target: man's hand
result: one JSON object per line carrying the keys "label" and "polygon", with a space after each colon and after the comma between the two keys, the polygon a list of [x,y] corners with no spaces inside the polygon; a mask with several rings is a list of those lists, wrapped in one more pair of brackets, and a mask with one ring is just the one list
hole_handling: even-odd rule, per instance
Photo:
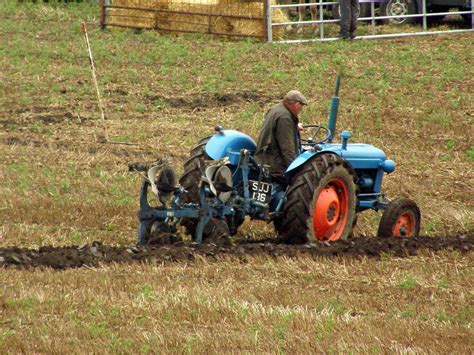
{"label": "man's hand", "polygon": [[304,132],[304,128],[302,123],[300,123],[302,122],[298,123],[297,128],[299,132]]}

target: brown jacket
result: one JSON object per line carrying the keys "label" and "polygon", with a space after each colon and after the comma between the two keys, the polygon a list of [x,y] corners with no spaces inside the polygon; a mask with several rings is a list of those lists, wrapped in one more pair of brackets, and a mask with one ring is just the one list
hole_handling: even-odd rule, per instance
{"label": "brown jacket", "polygon": [[275,176],[282,177],[287,168],[299,153],[300,138],[297,126],[299,121],[297,116],[290,112],[283,103],[279,103],[268,110],[265,116],[264,124],[259,136],[255,156],[256,160],[261,164],[270,166],[270,173]]}

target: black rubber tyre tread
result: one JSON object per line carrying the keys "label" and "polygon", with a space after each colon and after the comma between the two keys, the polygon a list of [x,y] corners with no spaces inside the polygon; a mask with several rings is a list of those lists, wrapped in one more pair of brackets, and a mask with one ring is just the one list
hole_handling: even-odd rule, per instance
{"label": "black rubber tyre tread", "polygon": [[199,198],[198,194],[199,184],[202,175],[205,171],[205,161],[211,159],[205,152],[204,148],[206,144],[209,140],[210,136],[204,138],[195,146],[191,149],[190,153],[190,157],[185,161],[184,166],[184,171],[182,175],[179,180],[179,184],[185,188],[188,192],[184,197],[184,202],[197,202]]}
{"label": "black rubber tyre tread", "polygon": [[316,200],[315,192],[320,189],[320,183],[327,176],[334,172],[342,174],[348,174],[348,178],[354,186],[350,187],[350,215],[349,215],[346,229],[340,239],[346,239],[352,231],[353,221],[355,217],[356,198],[357,188],[357,178],[352,168],[347,161],[334,154],[323,154],[318,156],[304,166],[293,178],[288,191],[287,200],[284,207],[283,216],[275,226],[280,237],[284,242],[292,244],[303,244],[307,242],[313,242],[318,240],[311,234],[312,225],[310,221],[312,218],[314,204]]}
{"label": "black rubber tyre tread", "polygon": [[[195,202],[199,202],[199,185],[201,178],[205,171],[205,161],[211,159],[205,152],[205,146],[212,136],[207,136],[199,141],[199,143],[191,149],[189,158],[185,161],[183,174],[179,180],[179,183],[184,189],[188,191],[183,198],[183,203]],[[185,228],[187,233],[194,237],[197,225],[197,220],[184,218],[181,223]]]}
{"label": "black rubber tyre tread", "polygon": [[380,221],[378,230],[377,235],[379,237],[392,237],[392,231],[395,224],[399,217],[406,212],[409,211],[413,212],[415,219],[415,229],[413,235],[409,237],[418,237],[420,229],[421,221],[421,214],[419,209],[417,205],[413,200],[403,197],[398,198],[393,200],[385,210]]}

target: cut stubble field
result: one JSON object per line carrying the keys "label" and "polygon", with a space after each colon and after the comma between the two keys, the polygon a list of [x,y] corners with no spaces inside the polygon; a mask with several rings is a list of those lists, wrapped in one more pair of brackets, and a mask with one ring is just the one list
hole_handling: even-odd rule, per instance
{"label": "cut stubble field", "polygon": [[[22,4],[9,0],[0,3],[0,267],[0,353],[165,352],[205,353],[236,352],[367,352],[468,353],[473,346],[473,319],[474,159],[474,38],[472,34],[391,40],[342,42],[293,46],[229,40],[202,36],[168,36],[153,32],[99,31],[97,24],[98,7],[88,4]],[[230,246],[194,246],[186,239],[176,244],[135,247],[139,187],[142,175],[127,172],[128,162],[167,159],[180,172],[192,146],[219,124],[257,137],[265,111],[287,91],[296,87],[312,101],[301,116],[304,123],[326,123],[336,73],[343,73],[338,130],[349,129],[355,142],[369,143],[381,148],[397,165],[396,171],[385,178],[384,189],[389,197],[406,196],[416,200],[422,212],[422,237],[409,241],[375,239],[380,213],[360,216],[353,240],[332,245],[286,246],[276,243],[272,225],[247,220]],[[87,20],[107,121],[101,122],[80,23]],[[101,140],[106,126],[111,142]]]}

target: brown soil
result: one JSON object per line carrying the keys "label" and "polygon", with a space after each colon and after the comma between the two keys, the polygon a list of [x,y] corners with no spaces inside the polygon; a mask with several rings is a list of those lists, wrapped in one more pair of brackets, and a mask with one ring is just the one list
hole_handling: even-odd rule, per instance
{"label": "brown soil", "polygon": [[203,258],[214,260],[227,256],[236,257],[244,261],[248,258],[256,256],[289,257],[309,256],[314,257],[376,257],[387,256],[406,257],[416,255],[422,250],[426,250],[436,252],[445,250],[456,251],[464,253],[472,252],[474,244],[474,234],[443,237],[420,237],[408,239],[388,238],[357,238],[347,241],[340,241],[333,243],[320,243],[312,245],[290,245],[279,243],[273,239],[261,240],[238,240],[233,243],[209,243],[200,245],[188,242],[184,242],[174,236],[166,236],[160,240],[154,240],[152,244],[145,246],[118,246],[104,245],[99,242],[78,246],[67,246],[57,247],[45,246],[35,249],[12,247],[0,248],[0,267],[33,268],[43,268],[64,269],[84,267],[94,267],[109,263],[123,263],[144,262],[161,263],[168,262],[191,261],[197,258]]}
{"label": "brown soil", "polygon": [[262,105],[278,100],[283,94],[274,96],[250,91],[245,91],[241,92],[220,93],[208,94],[204,94],[190,98],[182,97],[167,97],[159,95],[150,95],[145,97],[145,101],[152,103],[159,101],[165,102],[169,107],[177,109],[183,109],[196,110],[202,108],[210,108],[228,106],[245,102],[257,102]]}

